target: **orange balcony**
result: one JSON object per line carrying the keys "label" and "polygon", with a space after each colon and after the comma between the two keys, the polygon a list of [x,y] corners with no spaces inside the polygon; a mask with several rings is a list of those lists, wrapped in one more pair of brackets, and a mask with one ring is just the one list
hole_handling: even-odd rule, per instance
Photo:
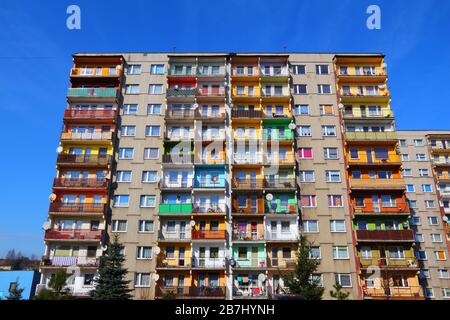
{"label": "orange balcony", "polygon": [[364,287],[363,290],[364,299],[383,300],[425,300],[422,291],[422,287],[418,286],[412,286],[410,287],[394,287],[370,288]]}
{"label": "orange balcony", "polygon": [[105,210],[105,204],[99,203],[100,204],[94,203],[78,203],[74,204],[70,203],[55,202],[51,203],[49,208],[49,212],[74,213],[103,213]]}
{"label": "orange balcony", "polygon": [[67,109],[64,113],[64,120],[67,122],[74,122],[83,123],[87,122],[91,123],[98,122],[115,122],[116,112],[115,110],[87,110]]}
{"label": "orange balcony", "polygon": [[94,67],[88,67],[84,68],[72,68],[71,71],[71,77],[118,77],[121,75],[121,71],[119,68],[113,67],[104,67],[100,68]]}
{"label": "orange balcony", "polygon": [[356,206],[354,202],[352,205],[354,214],[357,215],[374,215],[372,214],[380,215],[385,214],[402,215],[409,215],[409,205],[405,202],[401,202],[397,201],[395,202],[382,202],[380,206],[380,204],[374,204],[370,202],[365,205],[361,207]]}
{"label": "orange balcony", "polygon": [[349,178],[351,189],[356,190],[373,190],[371,189],[377,190],[381,189],[386,190],[397,190],[397,189],[401,190],[406,188],[405,181],[402,179],[359,179]]}
{"label": "orange balcony", "polygon": [[102,142],[110,142],[113,138],[113,133],[111,132],[87,132],[83,133],[71,132],[62,132],[60,138],[62,142],[70,141],[89,142],[97,143]]}
{"label": "orange balcony", "polygon": [[192,239],[195,240],[225,240],[226,235],[226,231],[224,230],[193,230],[192,233]]}
{"label": "orange balcony", "polygon": [[246,206],[240,206],[236,197],[233,197],[232,204],[232,213],[235,214],[264,214],[264,199],[260,198],[259,197],[254,205],[249,197],[247,200]]}
{"label": "orange balcony", "polygon": [[262,179],[249,179],[243,180],[237,179],[233,179],[232,182],[232,188],[237,189],[243,190],[247,190],[262,189],[263,187],[264,180]]}

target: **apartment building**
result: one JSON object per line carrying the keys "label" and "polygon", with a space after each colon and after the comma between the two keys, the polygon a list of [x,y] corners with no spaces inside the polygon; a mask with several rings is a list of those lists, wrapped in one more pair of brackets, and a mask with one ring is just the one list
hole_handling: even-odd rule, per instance
{"label": "apartment building", "polygon": [[[93,287],[99,257],[112,236],[118,235],[125,248],[127,275],[135,299],[158,299],[173,293],[179,298],[266,299],[286,292],[283,277],[294,268],[300,233],[313,243],[310,256],[322,262],[313,278],[325,287],[324,299],[328,299],[335,283],[341,284],[351,299],[424,299],[423,290],[429,288],[419,283],[420,259],[416,260],[416,243],[398,146],[383,54],[223,53],[80,53],[74,55],[60,148],[45,238],[46,248],[41,267],[43,274],[39,288],[45,287],[56,268],[79,268],[80,272],[70,285],[75,295],[86,295]],[[445,284],[438,282],[433,288],[436,293]],[[445,182],[445,170],[435,171]]]}

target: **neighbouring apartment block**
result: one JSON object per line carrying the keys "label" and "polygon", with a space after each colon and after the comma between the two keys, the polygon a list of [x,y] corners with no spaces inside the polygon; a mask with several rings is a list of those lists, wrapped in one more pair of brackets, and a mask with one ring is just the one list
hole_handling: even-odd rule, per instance
{"label": "neighbouring apartment block", "polygon": [[[450,131],[396,131],[384,58],[382,54],[248,53],[80,53],[74,55],[57,159],[57,169],[45,231],[45,252],[41,262],[41,280],[37,290],[44,289],[57,269],[66,268],[74,273],[67,285],[75,296],[85,297],[94,288],[99,259],[113,236],[117,235],[124,246],[125,264],[135,299],[159,299],[170,293],[178,297],[232,299],[270,298],[288,292],[282,278],[295,268],[299,238],[303,233],[312,244],[310,256],[322,262],[312,278],[325,287],[324,299],[328,299],[334,284],[340,283],[351,299],[438,299],[450,297],[448,271],[447,216],[450,212],[450,182],[448,178]],[[410,153],[410,163],[402,154]]]}

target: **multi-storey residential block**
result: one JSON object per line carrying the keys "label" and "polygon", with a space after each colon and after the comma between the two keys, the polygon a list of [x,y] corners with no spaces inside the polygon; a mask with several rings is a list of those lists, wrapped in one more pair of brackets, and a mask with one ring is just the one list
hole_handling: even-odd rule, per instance
{"label": "multi-storey residential block", "polygon": [[[447,243],[444,231],[448,209],[445,148],[437,147],[445,137],[440,133],[424,137],[435,160],[424,185],[433,177],[438,182],[433,186],[427,206],[435,198],[434,216],[438,219],[438,225],[419,231],[415,208],[410,209],[412,199],[409,181],[405,182],[394,123],[383,54],[227,53],[136,53],[108,54],[80,53],[75,55],[57,162],[57,168],[45,237],[46,249],[42,262],[41,288],[46,286],[55,269],[79,267],[74,282],[70,284],[75,295],[86,295],[94,286],[98,259],[111,237],[117,235],[124,246],[125,264],[135,299],[158,299],[172,293],[178,298],[216,298],[227,299],[270,298],[287,292],[283,278],[295,267],[299,238],[302,233],[312,242],[311,258],[320,259],[320,265],[313,277],[325,287],[324,298],[328,298],[334,284],[340,283],[351,299],[422,299],[433,290],[436,298],[448,296],[445,263],[423,260],[421,246],[429,244],[428,253],[441,257]],[[419,270],[441,274],[420,282]],[[427,232],[432,239],[422,245],[416,237]]]}

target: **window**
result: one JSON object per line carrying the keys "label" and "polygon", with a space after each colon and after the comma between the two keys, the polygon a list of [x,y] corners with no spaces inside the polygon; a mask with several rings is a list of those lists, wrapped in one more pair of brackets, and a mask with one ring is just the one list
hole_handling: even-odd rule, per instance
{"label": "window", "polygon": [[330,170],[326,170],[325,173],[326,181],[329,182],[341,182],[340,171]]}
{"label": "window", "polygon": [[152,195],[141,195],[140,200],[140,207],[155,207],[156,205],[156,196]]}
{"label": "window", "polygon": [[299,172],[300,181],[303,182],[313,182],[315,181],[315,177],[314,172],[313,170],[304,170]]}
{"label": "window", "polygon": [[148,247],[138,246],[137,249],[137,256],[136,254],[137,259],[151,259],[152,257],[152,247]]}
{"label": "window", "polygon": [[331,115],[335,114],[333,112],[333,106],[331,105],[320,105],[320,115],[322,116],[327,115]]}
{"label": "window", "polygon": [[427,260],[427,255],[425,251],[424,250],[420,250],[416,252],[416,256],[418,260]]}
{"label": "window", "polygon": [[141,65],[139,64],[131,64],[129,65],[128,66],[128,74],[140,74],[141,72]]}
{"label": "window", "polygon": [[409,155],[407,154],[401,154],[401,161],[409,161]]}
{"label": "window", "polygon": [[117,182],[131,182],[132,176],[132,171],[130,170],[120,170],[118,171],[117,172]]}
{"label": "window", "polygon": [[128,94],[139,94],[140,90],[139,89],[139,85],[137,84],[130,84],[125,86],[125,93]]}
{"label": "window", "polygon": [[410,168],[406,169],[406,167],[403,172],[403,176],[405,177],[409,177],[412,176],[412,169],[408,169]]}
{"label": "window", "polygon": [[311,136],[311,127],[309,126],[297,126],[297,132],[298,136]]}
{"label": "window", "polygon": [[421,269],[420,272],[419,277],[422,279],[429,279],[431,277],[430,274],[429,270],[427,269]]}
{"label": "window", "polygon": [[414,145],[417,147],[423,146],[423,140],[421,139],[414,139]]}
{"label": "window", "polygon": [[125,220],[112,220],[111,224],[112,226],[112,231],[115,232],[126,232],[127,230],[127,221]]}
{"label": "window", "polygon": [[425,154],[416,154],[416,160],[419,161],[426,161],[427,159]]}
{"label": "window", "polygon": [[343,287],[352,287],[351,280],[351,275],[349,274],[336,274],[335,277],[335,282]]}
{"label": "window", "polygon": [[148,273],[136,273],[135,276],[135,287],[149,287],[150,285],[150,274]]}
{"label": "window", "polygon": [[421,220],[419,216],[412,216],[411,219],[411,224],[414,225],[421,225]]}
{"label": "window", "polygon": [[419,176],[424,177],[425,177],[429,176],[429,172],[428,169],[419,169]]}
{"label": "window", "polygon": [[305,65],[293,65],[292,68],[293,74],[297,75],[301,74],[305,74],[306,73],[306,69]]}
{"label": "window", "polygon": [[330,232],[346,232],[345,220],[330,220]]}
{"label": "window", "polygon": [[119,148],[119,159],[133,159],[134,151],[134,149],[132,148]]}
{"label": "window", "polygon": [[137,114],[137,110],[138,106],[137,104],[125,104],[123,108],[124,112],[124,115],[133,115]]}
{"label": "window", "polygon": [[309,115],[309,105],[302,104],[298,104],[294,106],[294,115]]}
{"label": "window", "polygon": [[307,85],[305,84],[297,84],[299,85],[294,85],[294,94],[307,94]]}
{"label": "window", "polygon": [[348,259],[349,257],[348,247],[346,246],[334,246],[332,247],[333,255],[333,259]]}
{"label": "window", "polygon": [[419,233],[415,233],[415,241],[421,243],[425,242],[424,241],[424,239],[423,234]]}
{"label": "window", "polygon": [[340,67],[339,71],[340,75],[348,75],[348,67],[346,66],[340,66]]}
{"label": "window", "polygon": [[159,148],[144,148],[144,159],[147,160],[154,160],[159,158]]}
{"label": "window", "polygon": [[375,148],[374,150],[375,154],[375,158],[379,160],[385,160],[389,159],[388,149],[386,148]]}
{"label": "window", "polygon": [[438,225],[438,217],[434,216],[430,216],[432,217],[428,217],[428,223],[430,226],[434,225]]}
{"label": "window", "polygon": [[86,286],[92,286],[94,283],[94,274],[85,274],[84,276],[84,280],[83,285]]}
{"label": "window", "polygon": [[343,196],[341,195],[328,195],[328,207],[343,207]]}
{"label": "window", "polygon": [[129,195],[115,195],[114,198],[113,206],[116,207],[128,207],[129,205]]}
{"label": "window", "polygon": [[144,183],[148,183],[157,182],[158,177],[157,172],[158,171],[143,171],[142,174],[142,182]]}
{"label": "window", "polygon": [[149,137],[159,137],[160,135],[160,126],[146,126],[146,136]]}
{"label": "window", "polygon": [[149,94],[162,94],[163,92],[163,85],[161,84],[150,84],[149,87]]}
{"label": "window", "polygon": [[138,227],[138,232],[145,233],[149,232],[153,232],[154,230],[154,222],[151,220],[139,220]]}
{"label": "window", "polygon": [[434,254],[435,259],[441,261],[446,260],[446,256],[445,251],[440,250],[436,250],[435,249]]}
{"label": "window", "polygon": [[123,125],[125,126],[121,126],[121,136],[135,136],[136,130],[136,126],[132,125]]}
{"label": "window", "polygon": [[312,159],[313,157],[313,153],[312,148],[298,148],[299,158],[304,159]]}
{"label": "window", "polygon": [[425,200],[425,207],[428,208],[435,208],[435,201],[433,200]]}
{"label": "window", "polygon": [[327,65],[316,65],[316,74],[329,74],[329,66]]}
{"label": "window", "polygon": [[428,193],[432,192],[432,186],[429,184],[422,184],[421,189],[422,187],[422,192]]}
{"label": "window", "polygon": [[305,233],[315,233],[319,232],[319,228],[318,221],[316,220],[304,220],[303,223],[303,229]]}
{"label": "window", "polygon": [[290,222],[288,221],[281,221],[281,232],[284,233],[289,233],[290,231]]}
{"label": "window", "polygon": [[448,269],[438,269],[437,271],[439,279],[440,278],[446,279],[450,278],[450,275]]}
{"label": "window", "polygon": [[324,147],[324,159],[338,159],[338,153],[337,148],[331,147]]}
{"label": "window", "polygon": [[424,290],[424,294],[426,298],[434,298],[434,292],[433,288],[425,288]]}
{"label": "window", "polygon": [[321,259],[321,252],[320,247],[316,246],[313,246],[309,248],[309,259]]}
{"label": "window", "polygon": [[402,247],[388,247],[389,257],[392,259],[403,259],[405,258],[404,251]]}
{"label": "window", "polygon": [[443,298],[450,298],[450,288],[442,288],[442,292]]}
{"label": "window", "polygon": [[351,159],[359,159],[359,150],[356,148],[350,148],[350,155]]}
{"label": "window", "polygon": [[316,202],[316,196],[314,195],[301,195],[301,201],[302,207],[316,207],[317,203]]}
{"label": "window", "polygon": [[431,236],[431,241],[434,243],[441,243],[443,242],[442,237],[442,235],[438,233],[433,233],[429,236]]}
{"label": "window", "polygon": [[164,74],[164,65],[162,64],[152,64],[150,68],[150,74]]}
{"label": "window", "polygon": [[407,184],[406,187],[406,191],[409,192],[415,192],[415,186],[411,184]]}
{"label": "window", "polygon": [[317,93],[320,94],[330,94],[332,93],[331,86],[327,84],[318,84],[317,87]]}
{"label": "window", "polygon": [[147,114],[150,115],[160,115],[161,113],[161,104],[148,104],[147,107]]}
{"label": "window", "polygon": [[325,125],[326,126],[322,126],[322,136],[336,136],[336,128],[335,126]]}
{"label": "window", "polygon": [[400,147],[406,147],[407,145],[406,140],[404,139],[400,139],[399,142]]}

